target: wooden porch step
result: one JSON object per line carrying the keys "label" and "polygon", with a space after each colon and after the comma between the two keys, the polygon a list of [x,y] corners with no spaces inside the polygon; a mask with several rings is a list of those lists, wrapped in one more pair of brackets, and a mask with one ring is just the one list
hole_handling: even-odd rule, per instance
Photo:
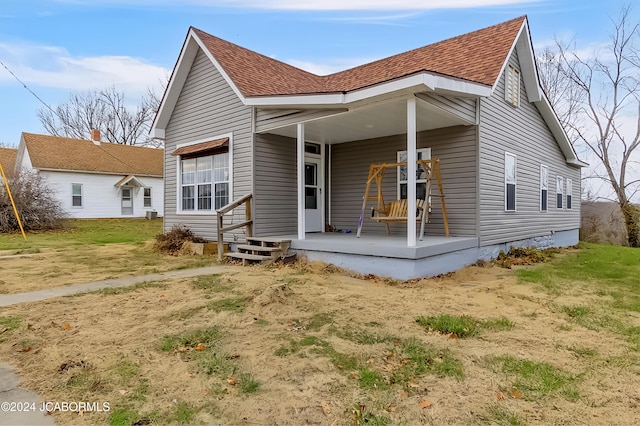
{"label": "wooden porch step", "polygon": [[263,264],[270,264],[276,259],[271,256],[267,256],[248,253],[232,252],[230,253],[225,253],[225,256],[242,261],[243,266],[247,265],[251,262],[259,262]]}
{"label": "wooden porch step", "polygon": [[247,245],[266,246],[274,247],[281,246],[290,246],[292,240],[285,240],[274,237],[247,237],[246,240]]}
{"label": "wooden porch step", "polygon": [[248,253],[233,252],[229,253],[225,253],[225,257],[226,256],[238,259],[248,260],[259,261],[268,260],[272,260],[272,256],[259,255]]}
{"label": "wooden porch step", "polygon": [[239,245],[235,247],[240,251],[246,251],[267,252],[277,252],[282,251],[281,247],[260,246],[256,245]]}
{"label": "wooden porch step", "polygon": [[226,253],[225,255],[231,258],[237,259],[241,259],[244,266],[251,262],[259,262],[263,264],[269,264],[273,262],[277,259],[285,256],[292,241],[271,237],[247,237],[245,244],[236,245],[238,252]]}

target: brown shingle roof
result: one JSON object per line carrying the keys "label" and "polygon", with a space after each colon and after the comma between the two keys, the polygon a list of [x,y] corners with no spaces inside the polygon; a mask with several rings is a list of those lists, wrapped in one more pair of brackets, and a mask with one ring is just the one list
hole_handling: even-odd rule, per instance
{"label": "brown shingle roof", "polygon": [[17,149],[11,148],[0,148],[0,163],[6,173],[12,172],[14,168],[17,154]]}
{"label": "brown shingle roof", "polygon": [[160,149],[100,142],[100,145],[95,145],[92,141],[27,133],[23,133],[22,135],[31,160],[32,166],[39,169],[52,169],[138,175],[157,176],[163,176],[164,150]]}
{"label": "brown shingle roof", "polygon": [[523,16],[515,19],[406,52],[327,76],[318,76],[215,37],[197,29],[193,29],[209,51],[216,59],[244,96],[264,96],[345,92],[362,88],[425,71],[432,72],[489,86],[493,85],[526,18]]}
{"label": "brown shingle roof", "polygon": [[276,60],[208,34],[200,30],[193,28],[194,31],[213,55],[241,92],[246,96],[256,96],[270,94],[311,93],[322,91],[323,81],[322,77],[316,75]]}

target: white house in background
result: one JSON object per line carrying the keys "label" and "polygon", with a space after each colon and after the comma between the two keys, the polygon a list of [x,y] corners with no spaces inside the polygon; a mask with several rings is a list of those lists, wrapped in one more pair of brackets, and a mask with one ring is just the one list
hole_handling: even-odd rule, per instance
{"label": "white house in background", "polygon": [[55,193],[63,208],[74,218],[110,218],[145,217],[148,212],[162,212],[164,203],[163,184],[163,149],[150,148],[101,142],[99,131],[93,131],[91,140],[84,140],[27,133],[22,133],[15,162],[15,169],[36,171],[45,178],[49,186]]}

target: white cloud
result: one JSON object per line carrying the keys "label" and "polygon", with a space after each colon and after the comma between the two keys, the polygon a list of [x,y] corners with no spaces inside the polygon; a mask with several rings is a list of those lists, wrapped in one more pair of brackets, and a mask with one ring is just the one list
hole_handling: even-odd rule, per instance
{"label": "white cloud", "polygon": [[[168,79],[169,70],[159,66],[151,64],[141,59],[127,56],[93,56],[83,57],[73,56],[63,48],[54,46],[38,45],[26,43],[6,43],[0,42],[0,57],[5,65],[23,82],[29,86],[35,86],[73,91],[91,90],[114,85],[119,89],[133,95],[145,93],[148,87],[153,87]],[[0,84],[17,83],[15,79],[4,69],[0,69]]]}
{"label": "white cloud", "polygon": [[382,14],[349,16],[343,17],[324,17],[322,20],[336,22],[343,22],[374,25],[397,26],[407,25],[402,22],[419,15],[417,12],[399,13],[391,14],[385,12]]}

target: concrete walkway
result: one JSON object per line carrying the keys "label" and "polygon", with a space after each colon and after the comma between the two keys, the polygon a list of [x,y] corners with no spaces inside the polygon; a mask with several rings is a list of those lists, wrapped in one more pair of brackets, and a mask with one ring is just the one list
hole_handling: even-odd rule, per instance
{"label": "concrete walkway", "polygon": [[[35,302],[58,297],[90,292],[107,288],[116,288],[129,286],[148,281],[154,281],[178,278],[185,278],[227,272],[235,268],[232,266],[213,266],[200,268],[179,270],[141,276],[118,278],[54,288],[24,293],[0,295],[0,307],[29,302]],[[9,365],[0,363],[0,426],[9,425],[54,425],[53,419],[41,410],[41,400],[38,395],[28,390],[18,387],[19,377],[13,373]],[[16,411],[19,407],[23,411]]]}
{"label": "concrete walkway", "polygon": [[42,401],[38,395],[30,391],[18,387],[19,377],[13,373],[9,365],[0,363],[0,425],[54,425],[53,419],[46,412],[42,410]]}
{"label": "concrete walkway", "polygon": [[211,266],[200,268],[179,270],[147,275],[139,276],[118,278],[53,288],[31,292],[12,294],[4,294],[0,295],[0,307],[13,305],[28,302],[36,302],[52,298],[71,295],[90,292],[106,288],[116,288],[129,286],[148,281],[154,281],[178,278],[185,278],[227,272],[236,268],[232,266]]}

